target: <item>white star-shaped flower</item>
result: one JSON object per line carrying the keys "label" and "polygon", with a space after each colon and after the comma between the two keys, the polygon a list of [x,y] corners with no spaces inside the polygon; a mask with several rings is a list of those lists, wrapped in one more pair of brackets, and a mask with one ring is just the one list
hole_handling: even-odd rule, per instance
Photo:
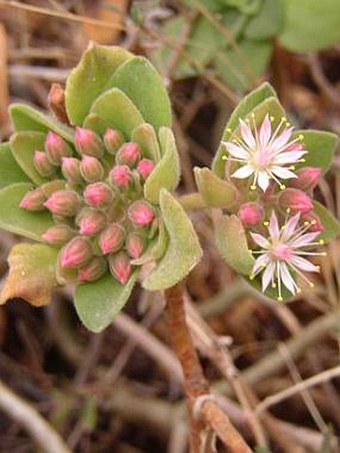
{"label": "white star-shaped flower", "polygon": [[284,117],[273,132],[269,115],[267,113],[259,129],[255,124],[253,115],[253,128],[244,121],[240,119],[240,124],[241,138],[232,141],[222,142],[230,155],[222,158],[237,162],[242,165],[231,176],[235,178],[244,179],[254,175],[251,189],[255,190],[258,185],[264,191],[268,188],[270,180],[276,181],[282,190],[286,187],[281,182],[281,180],[297,177],[291,170],[295,169],[293,164],[303,161],[302,158],[307,152],[299,141],[304,137],[300,136],[295,139],[291,139],[294,128],[289,125]]}
{"label": "white star-shaped flower", "polygon": [[314,241],[321,232],[308,232],[308,229],[312,226],[313,222],[306,222],[303,226],[299,226],[300,213],[298,213],[288,219],[280,229],[277,217],[273,210],[268,227],[269,236],[268,237],[255,233],[251,233],[253,240],[262,250],[252,252],[259,256],[256,260],[250,278],[253,279],[257,275],[262,272],[262,291],[265,292],[271,282],[272,287],[278,289],[278,300],[282,302],[282,284],[294,295],[301,291],[294,279],[293,275],[298,275],[303,279],[312,287],[314,286],[302,272],[319,272],[319,267],[307,260],[304,256],[325,255],[325,253],[317,253],[309,251],[308,248],[322,244],[324,241]]}

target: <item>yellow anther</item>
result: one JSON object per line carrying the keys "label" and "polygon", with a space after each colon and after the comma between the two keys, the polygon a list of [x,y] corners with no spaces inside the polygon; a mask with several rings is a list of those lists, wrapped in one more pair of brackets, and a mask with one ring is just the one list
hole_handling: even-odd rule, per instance
{"label": "yellow anther", "polygon": [[270,120],[272,123],[275,119],[274,116],[270,116]]}
{"label": "yellow anther", "polygon": [[227,128],[226,131],[230,133],[232,132],[232,129],[231,128]]}
{"label": "yellow anther", "polygon": [[287,187],[286,186],[282,184],[279,186],[281,190],[283,190]]}
{"label": "yellow anther", "polygon": [[301,133],[298,137],[299,140],[303,140],[304,138],[304,137]]}
{"label": "yellow anther", "polygon": [[316,285],[312,282],[309,282],[309,286],[312,288],[316,287],[314,286]]}
{"label": "yellow anther", "polygon": [[291,123],[287,121],[286,124],[287,127],[291,126]]}
{"label": "yellow anther", "polygon": [[291,208],[287,208],[286,211],[287,214],[290,214],[291,210]]}
{"label": "yellow anther", "polygon": [[309,225],[309,221],[304,221],[304,225],[308,226]]}
{"label": "yellow anther", "polygon": [[297,287],[296,289],[296,293],[299,294],[301,294],[302,291],[300,287]]}
{"label": "yellow anther", "polygon": [[251,281],[254,280],[255,276],[253,274],[249,276],[249,278]]}
{"label": "yellow anther", "polygon": [[320,239],[319,242],[320,245],[324,245],[325,241],[322,239]]}
{"label": "yellow anther", "polygon": [[286,122],[287,120],[287,118],[283,116],[282,119],[282,121]]}
{"label": "yellow anther", "polygon": [[293,165],[289,167],[291,171],[292,170],[296,170],[296,167]]}
{"label": "yellow anther", "polygon": [[284,301],[283,300],[282,296],[280,296],[276,299],[280,302]]}
{"label": "yellow anther", "polygon": [[221,159],[223,160],[227,160],[228,159],[226,155],[222,155]]}
{"label": "yellow anther", "polygon": [[255,113],[253,112],[252,111],[251,115],[254,119],[255,116]]}
{"label": "yellow anther", "polygon": [[276,283],[272,283],[271,287],[274,289],[277,287]]}
{"label": "yellow anther", "polygon": [[311,223],[313,225],[317,224],[317,221],[316,220],[312,220]]}
{"label": "yellow anther", "polygon": [[269,226],[269,221],[264,221],[263,224],[265,226]]}
{"label": "yellow anther", "polygon": [[319,273],[320,269],[320,266],[316,266],[316,269]]}
{"label": "yellow anther", "polygon": [[254,191],[256,190],[256,185],[251,185],[250,188],[253,192]]}
{"label": "yellow anther", "polygon": [[321,256],[327,256],[327,252],[323,252],[322,251]]}

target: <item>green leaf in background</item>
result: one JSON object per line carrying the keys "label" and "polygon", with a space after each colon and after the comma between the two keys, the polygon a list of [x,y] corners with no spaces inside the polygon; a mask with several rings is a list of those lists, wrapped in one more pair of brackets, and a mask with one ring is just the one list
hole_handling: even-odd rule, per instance
{"label": "green leaf in background", "polygon": [[314,209],[315,213],[320,217],[321,222],[325,229],[318,238],[324,240],[326,244],[331,241],[337,237],[340,233],[340,224],[338,220],[330,213],[328,209],[317,201],[313,201]]}
{"label": "green leaf in background", "polygon": [[17,244],[12,248],[8,257],[9,267],[9,273],[0,296],[0,305],[13,298],[22,298],[34,306],[42,306],[50,303],[51,294],[57,285],[55,274],[56,263],[58,252],[56,249],[44,244]]}
{"label": "green leaf in background", "polygon": [[133,131],[139,124],[145,122],[141,114],[129,98],[122,91],[117,88],[112,88],[104,93],[96,99],[91,108],[91,113],[95,113],[108,123],[110,127],[114,128],[125,134],[128,139]]}
{"label": "green leaf in background", "polygon": [[18,165],[12,154],[11,148],[9,143],[4,143],[0,145],[0,189],[5,187],[14,183],[23,182],[31,182],[27,175],[26,175]]}
{"label": "green leaf in background", "polygon": [[237,216],[234,215],[230,216],[222,216],[215,229],[215,235],[217,247],[222,257],[233,269],[242,274],[249,276],[254,265],[255,261],[248,247],[247,241],[244,229],[240,220]]}
{"label": "green leaf in background", "polygon": [[42,243],[41,235],[54,224],[51,216],[48,211],[39,211],[31,212],[19,207],[19,203],[27,192],[29,190],[33,187],[31,183],[17,183],[3,188],[0,192],[0,227],[8,231],[37,241]]}
{"label": "green leaf in background", "polygon": [[51,130],[63,137],[66,141],[74,142],[74,131],[70,128],[56,120],[47,116],[35,109],[27,105],[21,104],[12,104],[9,108],[9,113],[15,129],[17,132],[24,131],[34,131],[46,133]]}
{"label": "green leaf in background", "polygon": [[300,135],[304,135],[303,143],[308,153],[304,155],[305,162],[297,165],[297,167],[303,167],[312,166],[321,168],[324,173],[330,168],[338,140],[337,135],[329,132],[313,130],[296,130],[292,137],[297,137]]}
{"label": "green leaf in background", "polygon": [[237,192],[235,187],[231,184],[215,175],[210,169],[206,168],[195,168],[194,170],[196,182],[198,189],[204,200],[207,206],[211,207],[230,208],[236,201]]}
{"label": "green leaf in background", "polygon": [[143,123],[136,127],[133,131],[131,135],[131,140],[136,143],[140,146],[143,157],[149,158],[155,162],[159,162],[161,155],[161,151],[158,142],[156,134],[154,129],[151,125],[147,123]]}
{"label": "green leaf in background", "polygon": [[245,14],[252,15],[257,13],[260,7],[262,0],[227,0],[223,2],[223,3],[236,8],[238,9]]}
{"label": "green leaf in background", "polygon": [[161,220],[159,227],[159,231],[156,239],[152,240],[144,253],[138,258],[131,261],[131,264],[136,265],[142,265],[159,260],[164,254],[167,248],[169,242],[169,238],[163,222]]}
{"label": "green leaf in background", "polygon": [[131,276],[127,284],[123,286],[113,278],[111,274],[107,274],[99,280],[78,285],[75,292],[75,307],[78,315],[83,324],[90,330],[94,332],[99,332],[106,328],[111,323],[114,318],[122,309],[126,303],[130,295],[139,271],[135,271]]}
{"label": "green leaf in background", "polygon": [[127,60],[134,56],[123,48],[106,46],[99,46],[92,43],[82,57],[77,67],[72,70],[67,80],[65,92],[65,99],[67,112],[72,125],[82,125],[84,120],[88,113],[91,106],[98,96],[103,92],[108,81],[116,69]]}
{"label": "green leaf in background", "polygon": [[[283,108],[276,97],[266,97],[266,99],[251,108],[252,102],[247,105],[241,103],[234,112],[224,131],[221,142],[230,140],[232,135],[240,136],[239,120],[240,118],[244,120],[250,119],[252,125],[255,120],[255,124],[258,126],[262,123],[266,115],[268,114],[274,118],[272,125],[273,128],[277,127],[285,113]],[[215,155],[212,165],[212,169],[214,173],[221,177],[224,177],[225,162],[221,157],[226,154],[226,147],[221,143]],[[261,94],[264,95],[267,87],[270,92],[271,87],[267,84],[264,88],[266,89]],[[250,116],[254,113],[254,120]],[[256,93],[252,92],[250,96]],[[256,100],[250,98],[250,101]],[[239,117],[237,114],[239,111]],[[249,111],[247,108],[249,106]]]}
{"label": "green leaf in background", "polygon": [[[246,24],[249,20],[249,16],[248,16],[233,8],[229,8],[221,10],[220,15],[220,19],[219,21],[224,28],[226,28],[226,34],[230,34],[227,32],[231,32],[232,36],[230,39],[227,39],[225,34],[223,41],[224,46],[230,44],[232,39],[237,39],[242,32]],[[217,30],[216,26],[215,28],[216,32]]]}
{"label": "green leaf in background", "polygon": [[33,162],[34,152],[37,150],[44,150],[44,144],[46,136],[44,133],[23,131],[24,132],[18,132],[11,136],[10,144],[13,155],[17,163],[26,174],[35,184],[39,185],[49,180],[41,176],[36,169]]}
{"label": "green leaf in background", "polygon": [[266,40],[260,41],[255,41],[243,39],[237,43],[237,44],[244,57],[241,59],[238,52],[234,49],[230,47],[216,60],[216,67],[218,75],[222,79],[232,88],[236,91],[243,93],[250,87],[255,84],[259,76],[262,75],[270,60],[272,51],[272,43]]}
{"label": "green leaf in background", "polygon": [[114,87],[119,89],[125,93],[141,113],[146,122],[147,122],[157,129],[162,126],[171,126],[172,121],[170,101],[162,80],[159,74],[149,61],[143,57],[134,57],[120,66],[109,81],[105,89]]}
{"label": "green leaf in background", "polygon": [[263,0],[260,11],[255,15],[251,18],[245,30],[244,35],[247,39],[254,40],[268,39],[273,37],[278,34],[282,27],[284,11],[283,6],[283,0]]}
{"label": "green leaf in background", "polygon": [[314,51],[326,48],[340,42],[340,4],[339,0],[284,0],[285,18],[284,26],[280,39],[282,45],[290,50],[299,52]]}
{"label": "green leaf in background", "polygon": [[100,136],[104,135],[105,131],[109,126],[108,122],[106,121],[97,114],[95,113],[90,113],[90,114],[86,116],[85,121],[84,119],[83,127],[91,130],[95,132]]}
{"label": "green leaf in background", "polygon": [[202,256],[202,251],[195,231],[189,218],[177,200],[166,190],[162,189],[160,196],[160,204],[162,215],[169,237],[169,244],[165,254],[162,259],[158,262],[156,268],[152,270],[143,282],[143,288],[150,290],[160,290],[168,288],[174,285],[183,279],[200,260]]}
{"label": "green leaf in background", "polygon": [[144,195],[147,200],[155,204],[159,204],[159,198],[162,187],[172,192],[176,188],[179,182],[180,174],[180,167],[179,158],[175,141],[172,131],[169,128],[163,127],[159,131],[159,138],[162,151],[164,153],[161,159],[156,166],[147,179],[144,186]]}

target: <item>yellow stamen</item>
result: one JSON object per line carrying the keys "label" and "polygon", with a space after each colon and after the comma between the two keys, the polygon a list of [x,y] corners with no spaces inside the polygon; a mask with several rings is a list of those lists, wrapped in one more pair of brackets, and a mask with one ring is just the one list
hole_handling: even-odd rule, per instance
{"label": "yellow stamen", "polygon": [[284,301],[283,300],[282,296],[280,296],[276,299],[280,302]]}
{"label": "yellow stamen", "polygon": [[220,158],[223,160],[227,160],[227,156],[225,155],[224,155]]}
{"label": "yellow stamen", "polygon": [[256,190],[256,185],[251,185],[250,188],[253,192],[254,191]]}
{"label": "yellow stamen", "polygon": [[286,186],[282,184],[279,186],[281,190],[283,190],[287,187]]}

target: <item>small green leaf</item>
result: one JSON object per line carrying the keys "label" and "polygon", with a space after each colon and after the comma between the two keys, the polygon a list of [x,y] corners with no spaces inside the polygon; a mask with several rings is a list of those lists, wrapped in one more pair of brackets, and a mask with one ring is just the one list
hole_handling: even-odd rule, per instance
{"label": "small green leaf", "polygon": [[217,247],[223,259],[234,269],[241,274],[249,276],[254,265],[255,261],[248,247],[246,236],[243,226],[240,220],[237,216],[233,215],[231,216],[223,216],[219,222],[215,230],[215,234]]}
{"label": "small green leaf", "polygon": [[149,290],[160,290],[165,289],[174,285],[186,277],[191,270],[200,260],[202,256],[202,251],[195,231],[189,218],[177,200],[166,190],[162,189],[160,196],[160,205],[163,218],[169,237],[169,244],[164,256],[157,264],[156,268],[152,270],[143,282],[143,287]]}
{"label": "small green leaf", "polygon": [[296,130],[292,137],[297,137],[302,134],[304,138],[302,141],[308,153],[303,156],[305,163],[297,165],[300,167],[305,167],[309,166],[318,167],[322,169],[324,173],[330,168],[338,141],[337,135],[329,132],[313,130]]}
{"label": "small green leaf", "polygon": [[122,309],[126,303],[130,295],[139,271],[135,271],[131,276],[127,284],[123,286],[114,279],[111,274],[107,274],[99,280],[93,282],[81,284],[77,286],[75,294],[75,307],[79,317],[83,324],[90,330],[94,332],[99,332],[106,328],[111,323],[114,318]]}
{"label": "small green leaf", "polygon": [[132,132],[138,125],[143,123],[144,120],[140,113],[130,99],[120,90],[116,88],[112,88],[97,98],[91,108],[91,113],[95,113],[108,123],[110,127],[114,128],[125,134],[129,138]]}
{"label": "small green leaf", "polygon": [[154,129],[151,125],[147,123],[143,123],[136,127],[133,131],[131,135],[131,140],[137,143],[141,147],[141,151],[143,156],[149,158],[155,162],[157,162],[160,160],[161,154],[156,134]]}
{"label": "small green leaf", "polygon": [[42,242],[41,235],[54,224],[51,216],[48,211],[31,212],[19,207],[19,203],[27,192],[29,190],[34,186],[29,183],[17,183],[3,188],[0,192],[0,228],[4,229],[8,231],[37,241]]}
{"label": "small green leaf", "polygon": [[138,258],[131,261],[131,264],[136,265],[142,265],[159,260],[163,256],[166,251],[169,242],[169,238],[163,222],[160,222],[158,235],[155,240],[150,241],[151,243],[143,254]]}
{"label": "small green leaf", "polygon": [[339,0],[285,0],[285,21],[283,31],[280,37],[281,44],[291,50],[301,52],[321,50],[336,44],[340,41],[340,4]]}
{"label": "small green leaf", "polygon": [[17,132],[24,131],[33,131],[46,133],[51,130],[55,132],[65,139],[71,142],[74,142],[74,131],[70,128],[56,120],[45,115],[39,111],[27,105],[21,104],[12,104],[9,108],[9,112],[15,129]]}
{"label": "small green leaf", "polygon": [[282,26],[283,22],[283,16],[284,12],[283,7],[283,0],[277,0],[274,2],[271,0],[263,0],[261,8],[259,12],[251,18],[245,30],[244,34],[247,39],[254,40],[268,39],[273,37],[278,34]]}
{"label": "small green leaf", "polygon": [[322,224],[325,229],[318,238],[324,240],[326,244],[331,241],[335,238],[340,234],[340,224],[338,220],[330,213],[328,209],[317,201],[313,201],[314,208],[314,212],[319,216]]}
{"label": "small green leaf", "polygon": [[[263,121],[266,115],[268,114],[273,117],[272,128],[275,129],[279,124],[281,120],[285,115],[284,109],[278,101],[276,97],[269,97],[255,107],[249,112],[238,118],[245,120],[249,119],[251,125],[259,126]],[[221,156],[226,155],[226,148],[221,141],[220,146],[214,158],[212,168],[214,173],[221,177],[224,177],[225,163]],[[237,125],[232,129],[227,127],[223,134],[222,141],[229,141],[233,137],[240,137],[240,128],[237,121]]]}
{"label": "small green leaf", "polygon": [[0,189],[17,182],[30,182],[30,180],[26,174],[22,170],[18,165],[12,154],[11,148],[9,143],[4,143],[0,145]]}
{"label": "small green leaf", "polygon": [[[271,85],[266,82],[256,89],[254,90],[241,101],[235,109],[231,115],[229,120],[225,128],[222,136],[222,140],[227,140],[230,136],[230,131],[234,131],[239,125],[239,118],[244,119],[256,106],[260,104],[268,98],[277,96]],[[212,169],[218,176],[223,177],[224,175],[224,169],[225,163],[221,159],[223,149],[220,147],[216,154],[212,165]]]}
{"label": "small green leaf", "polygon": [[0,305],[13,298],[22,298],[34,306],[42,306],[48,304],[50,301],[51,294],[57,285],[55,274],[56,263],[58,251],[50,246],[43,244],[17,244],[12,249],[8,257],[9,267],[9,274],[0,297]]}
{"label": "small green leaf", "polygon": [[197,186],[207,206],[212,207],[230,208],[235,203],[237,194],[236,188],[230,183],[220,178],[213,173],[210,169],[206,168],[195,168],[194,170]]}
{"label": "small green leaf", "polygon": [[106,89],[113,87],[118,88],[126,94],[131,100],[144,117],[145,121],[151,124],[157,129],[162,126],[171,126],[171,112],[170,101],[162,79],[156,70],[148,60],[143,57],[135,57],[122,64],[107,84]]}
{"label": "small green leaf", "polygon": [[33,162],[34,152],[37,150],[43,150],[46,134],[39,132],[34,132],[24,131],[13,134],[10,141],[10,144],[12,151],[14,157],[20,167],[33,182],[38,185],[48,181],[48,179],[41,176],[36,169]]}
{"label": "small green leaf", "polygon": [[160,192],[162,188],[172,191],[176,188],[179,182],[180,174],[180,169],[179,158],[175,141],[172,131],[169,128],[163,127],[159,131],[159,136],[160,144],[163,156],[147,179],[144,186],[144,195],[147,200],[155,204],[159,203]]}
{"label": "small green leaf", "polygon": [[91,130],[95,132],[101,136],[104,135],[105,131],[109,126],[108,122],[106,121],[97,114],[95,113],[90,113],[90,114],[86,116],[85,121],[84,119],[83,127]]}
{"label": "small green leaf", "polygon": [[229,6],[234,7],[245,14],[252,15],[257,13],[259,9],[261,4],[261,0],[227,0],[228,7]]}
{"label": "small green leaf", "polygon": [[72,125],[82,125],[85,118],[89,112],[91,106],[98,96],[105,91],[105,87],[108,81],[119,66],[127,60],[134,56],[124,49],[119,47],[99,46],[91,43],[89,47],[85,52],[76,68],[72,70],[67,80],[65,92],[65,99],[67,112]]}

